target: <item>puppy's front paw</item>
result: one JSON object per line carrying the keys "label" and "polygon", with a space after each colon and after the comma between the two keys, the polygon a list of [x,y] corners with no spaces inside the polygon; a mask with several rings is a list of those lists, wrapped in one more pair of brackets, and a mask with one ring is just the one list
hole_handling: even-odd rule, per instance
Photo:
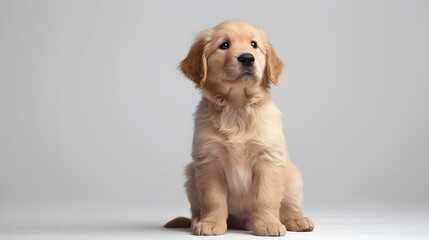
{"label": "puppy's front paw", "polygon": [[192,233],[195,235],[202,235],[206,236],[213,235],[221,235],[225,233],[227,228],[226,221],[225,223],[215,222],[205,221],[201,221],[197,223],[192,227]]}
{"label": "puppy's front paw", "polygon": [[255,224],[253,230],[254,234],[258,236],[282,236],[286,234],[286,230],[285,226],[281,223],[277,221],[278,222],[263,223],[263,222]]}
{"label": "puppy's front paw", "polygon": [[293,219],[287,221],[285,225],[286,225],[287,230],[291,231],[300,232],[309,232],[313,230],[314,229],[314,225],[310,219],[306,217],[301,217]]}

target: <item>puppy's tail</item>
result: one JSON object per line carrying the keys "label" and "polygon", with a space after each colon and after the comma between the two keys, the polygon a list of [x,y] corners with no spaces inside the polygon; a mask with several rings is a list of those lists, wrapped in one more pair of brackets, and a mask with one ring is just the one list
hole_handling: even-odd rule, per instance
{"label": "puppy's tail", "polygon": [[191,226],[191,220],[189,218],[183,217],[178,217],[170,221],[164,225],[164,228],[190,228]]}

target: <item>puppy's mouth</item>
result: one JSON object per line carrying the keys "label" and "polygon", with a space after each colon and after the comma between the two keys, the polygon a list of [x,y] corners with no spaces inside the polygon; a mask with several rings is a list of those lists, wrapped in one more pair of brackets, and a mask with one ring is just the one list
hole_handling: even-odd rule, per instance
{"label": "puppy's mouth", "polygon": [[253,66],[248,67],[238,66],[240,67],[235,66],[233,67],[228,67],[226,71],[224,73],[224,80],[231,81],[229,82],[235,81],[240,82],[253,80],[258,78],[258,74],[256,70]]}
{"label": "puppy's mouth", "polygon": [[238,74],[230,75],[224,79],[230,81],[243,81],[252,79],[256,77],[255,73],[250,71],[244,71]]}
{"label": "puppy's mouth", "polygon": [[245,78],[254,77],[255,75],[254,73],[249,71],[244,71],[246,72],[241,73],[238,78]]}

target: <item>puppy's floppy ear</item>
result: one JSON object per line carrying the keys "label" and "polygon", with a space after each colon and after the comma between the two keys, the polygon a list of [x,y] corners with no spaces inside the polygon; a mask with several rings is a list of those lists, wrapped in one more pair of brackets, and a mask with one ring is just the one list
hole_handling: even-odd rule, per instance
{"label": "puppy's floppy ear", "polygon": [[265,45],[266,51],[265,55],[266,61],[266,66],[264,71],[263,82],[264,86],[269,86],[270,82],[277,86],[278,80],[278,79],[282,71],[282,67],[283,65],[281,61],[277,55],[274,51],[270,43],[266,42],[268,43]]}
{"label": "puppy's floppy ear", "polygon": [[188,78],[194,82],[197,86],[202,87],[207,79],[207,54],[208,38],[206,32],[198,36],[193,44],[190,49],[188,54],[185,59],[182,60],[179,65],[179,70]]}

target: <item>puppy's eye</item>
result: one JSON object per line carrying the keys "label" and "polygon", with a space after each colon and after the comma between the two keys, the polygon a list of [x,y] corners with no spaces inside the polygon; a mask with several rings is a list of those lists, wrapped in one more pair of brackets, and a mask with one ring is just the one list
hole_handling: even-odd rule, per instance
{"label": "puppy's eye", "polygon": [[224,50],[228,49],[230,45],[229,44],[228,42],[224,42],[218,47],[223,50]]}
{"label": "puppy's eye", "polygon": [[257,44],[256,41],[251,41],[251,45],[255,50],[257,48]]}

